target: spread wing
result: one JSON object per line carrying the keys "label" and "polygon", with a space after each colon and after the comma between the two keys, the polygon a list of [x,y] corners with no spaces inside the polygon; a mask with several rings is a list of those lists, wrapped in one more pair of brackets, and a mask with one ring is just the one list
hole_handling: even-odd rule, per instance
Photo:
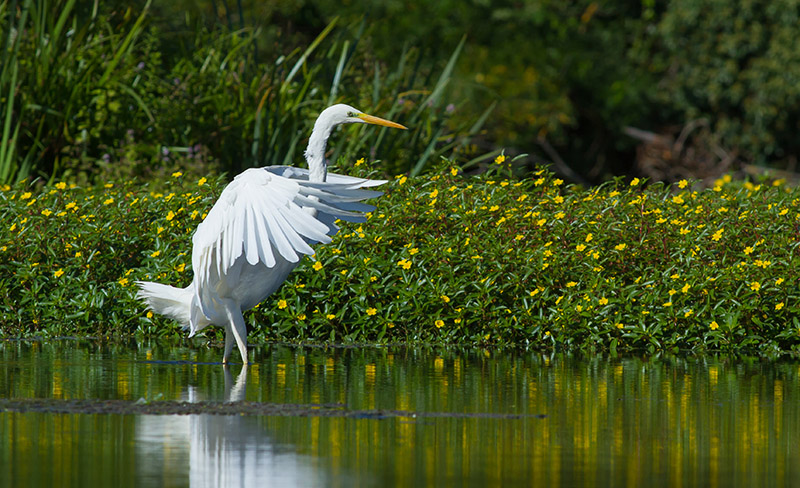
{"label": "spread wing", "polygon": [[352,221],[366,221],[362,213],[374,210],[373,206],[358,202],[365,199],[381,196],[381,192],[361,189],[384,184],[384,181],[329,174],[327,182],[309,182],[307,170],[285,166],[248,169],[239,175],[226,187],[193,236],[192,262],[195,275],[196,293],[207,285],[211,276],[223,277],[241,255],[251,265],[262,263],[268,267],[275,267],[277,255],[290,262],[298,262],[302,255],[315,253],[309,245],[316,242],[328,243],[338,230],[334,223],[336,219]]}

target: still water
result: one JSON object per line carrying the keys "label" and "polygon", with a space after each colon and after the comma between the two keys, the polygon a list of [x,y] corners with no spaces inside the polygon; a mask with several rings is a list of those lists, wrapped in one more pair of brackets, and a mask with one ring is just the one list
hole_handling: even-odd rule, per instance
{"label": "still water", "polygon": [[[218,363],[222,351],[202,345],[112,344],[68,340],[48,342],[0,341],[0,487],[103,486],[123,487],[353,486],[800,486],[800,362],[709,358],[575,357],[528,352],[395,348],[334,348],[269,346],[254,347],[253,363],[245,371],[240,364],[225,369]],[[195,405],[218,413],[163,414],[162,405],[184,408]]]}

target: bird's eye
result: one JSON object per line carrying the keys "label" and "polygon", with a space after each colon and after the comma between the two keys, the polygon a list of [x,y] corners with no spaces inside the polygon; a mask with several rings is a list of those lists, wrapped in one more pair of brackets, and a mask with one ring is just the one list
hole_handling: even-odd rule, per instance
{"label": "bird's eye", "polygon": [[348,115],[348,117],[356,117],[359,115],[355,112],[349,112]]}

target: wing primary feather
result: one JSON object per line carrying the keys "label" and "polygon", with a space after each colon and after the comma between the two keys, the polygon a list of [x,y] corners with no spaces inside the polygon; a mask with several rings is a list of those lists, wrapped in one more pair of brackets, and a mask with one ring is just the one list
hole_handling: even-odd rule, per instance
{"label": "wing primary feather", "polygon": [[299,224],[296,213],[305,213],[300,208],[293,204],[292,206],[286,207],[280,213],[282,228],[294,251],[299,251],[304,254],[313,254],[314,252],[302,238],[296,226]]}
{"label": "wing primary feather", "polygon": [[271,268],[275,266],[276,262],[272,250],[272,246],[270,240],[270,234],[263,215],[263,214],[256,218],[258,233],[259,256],[261,257],[261,261],[268,267]]}
{"label": "wing primary feather", "polygon": [[296,262],[300,259],[294,251],[285,234],[281,225],[278,220],[280,214],[266,214],[268,224],[270,229],[270,233],[271,241],[274,245],[280,255],[290,262]]}
{"label": "wing primary feather", "polygon": [[247,210],[247,221],[245,229],[246,239],[245,251],[247,262],[252,265],[258,264],[258,245],[256,241],[257,226],[256,221],[257,218],[252,208],[248,207]]}

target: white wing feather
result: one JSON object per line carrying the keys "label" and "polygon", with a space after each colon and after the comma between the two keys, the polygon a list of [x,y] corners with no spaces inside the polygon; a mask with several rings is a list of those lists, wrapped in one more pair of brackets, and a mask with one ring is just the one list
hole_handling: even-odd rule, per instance
{"label": "white wing feather", "polygon": [[308,170],[286,166],[274,166],[264,168],[250,169],[237,176],[224,190],[194,234],[192,260],[195,276],[195,292],[202,303],[202,290],[213,280],[226,275],[243,254],[250,265],[261,263],[270,268],[275,267],[277,255],[290,262],[298,262],[302,254],[310,255],[314,252],[309,243],[328,243],[338,230],[334,220],[365,221],[364,212],[373,211],[374,207],[358,201],[379,196],[382,192],[361,189],[380,185],[386,182],[328,173],[326,182],[308,182]]}

